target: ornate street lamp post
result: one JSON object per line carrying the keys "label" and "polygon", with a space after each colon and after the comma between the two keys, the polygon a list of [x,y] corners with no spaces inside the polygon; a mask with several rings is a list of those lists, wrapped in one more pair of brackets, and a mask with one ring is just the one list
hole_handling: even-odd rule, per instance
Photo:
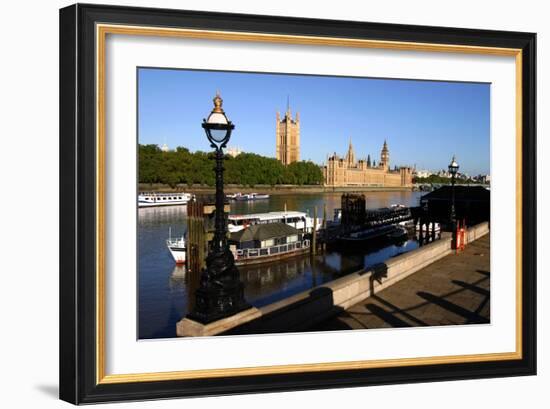
{"label": "ornate street lamp post", "polygon": [[448,170],[451,175],[451,183],[452,187],[451,194],[452,195],[451,200],[451,208],[450,219],[453,231],[455,230],[456,224],[455,201],[455,188],[456,176],[458,172],[459,166],[455,159],[454,154],[452,160],[448,166]]}
{"label": "ornate street lamp post", "polygon": [[250,307],[244,299],[244,287],[240,279],[238,270],[234,262],[234,257],[228,246],[226,235],[226,224],[224,208],[225,202],[225,197],[223,189],[223,149],[229,141],[234,125],[227,118],[222,108],[223,101],[218,92],[213,100],[214,107],[208,118],[203,120],[202,126],[212,147],[215,151],[216,168],[215,234],[209,249],[209,253],[206,259],[206,268],[201,272],[200,285],[195,294],[195,307],[188,317],[193,320],[205,324],[234,314]]}

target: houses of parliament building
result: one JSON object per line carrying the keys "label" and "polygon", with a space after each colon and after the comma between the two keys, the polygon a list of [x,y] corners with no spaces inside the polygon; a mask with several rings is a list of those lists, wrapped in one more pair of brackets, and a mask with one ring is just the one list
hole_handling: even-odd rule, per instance
{"label": "houses of parliament building", "polygon": [[390,170],[389,153],[389,149],[385,140],[381,152],[379,163],[371,162],[370,155],[365,159],[356,160],[354,149],[350,139],[347,154],[342,158],[335,153],[327,159],[327,164],[323,167],[324,183],[325,186],[334,187],[412,187],[412,171],[411,167],[401,167]]}
{"label": "houses of parliament building", "polygon": [[[371,162],[370,154],[366,159],[357,160],[351,140],[345,157],[340,157],[335,153],[327,159],[327,163],[322,168],[325,187],[412,187],[412,167],[401,167],[390,170],[390,158],[389,151],[386,141],[384,141],[378,164]],[[285,165],[300,160],[300,121],[298,112],[293,120],[289,107],[282,119],[277,111],[276,118],[276,158]]]}

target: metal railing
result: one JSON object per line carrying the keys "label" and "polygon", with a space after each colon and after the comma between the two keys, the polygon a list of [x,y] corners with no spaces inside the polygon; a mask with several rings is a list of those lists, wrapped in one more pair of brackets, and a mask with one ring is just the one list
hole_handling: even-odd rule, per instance
{"label": "metal railing", "polygon": [[236,260],[243,259],[247,259],[265,257],[274,255],[287,253],[293,251],[308,248],[310,247],[310,240],[306,240],[300,241],[293,243],[282,244],[269,247],[262,248],[242,249],[238,249],[233,252]]}

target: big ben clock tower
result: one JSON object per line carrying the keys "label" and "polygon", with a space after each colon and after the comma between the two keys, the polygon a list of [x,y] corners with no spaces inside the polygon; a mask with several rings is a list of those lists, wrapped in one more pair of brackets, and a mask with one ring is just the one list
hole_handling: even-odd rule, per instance
{"label": "big ben clock tower", "polygon": [[389,150],[387,146],[386,140],[385,139],[381,153],[380,164],[379,166],[387,170],[388,168],[389,170]]}

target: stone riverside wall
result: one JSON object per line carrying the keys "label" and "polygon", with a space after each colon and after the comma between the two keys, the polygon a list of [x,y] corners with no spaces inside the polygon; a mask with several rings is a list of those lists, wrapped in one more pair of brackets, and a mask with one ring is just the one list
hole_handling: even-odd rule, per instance
{"label": "stone riverside wall", "polygon": [[466,242],[469,243],[476,240],[481,237],[488,233],[489,233],[489,224],[488,222],[484,222],[472,227],[468,229],[467,228],[466,234],[467,238]]}
{"label": "stone riverside wall", "polygon": [[[417,249],[390,259],[386,263],[380,264],[370,269],[356,272],[271,304],[258,308],[251,309],[252,314],[247,314],[246,318],[241,321],[230,317],[224,320],[231,321],[217,327],[227,334],[285,332],[299,331],[309,327],[345,310],[372,295],[415,273],[430,264],[452,253],[450,233],[444,233],[441,239],[423,246]],[[489,233],[489,223],[481,223],[468,229],[466,236],[467,244]],[[214,335],[221,332],[213,331],[203,335]],[[180,336],[185,334],[178,332]]]}
{"label": "stone riverside wall", "polygon": [[[324,320],[350,307],[376,293],[415,273],[430,264],[452,253],[451,244],[451,237],[449,233],[445,234],[441,239],[412,251],[390,259],[385,263],[368,270],[362,270],[279,301],[259,308],[261,317],[230,331],[230,333],[248,333],[253,332],[260,333],[288,331],[299,331]],[[468,229],[466,235],[467,244],[489,233],[489,223],[481,223]]]}

